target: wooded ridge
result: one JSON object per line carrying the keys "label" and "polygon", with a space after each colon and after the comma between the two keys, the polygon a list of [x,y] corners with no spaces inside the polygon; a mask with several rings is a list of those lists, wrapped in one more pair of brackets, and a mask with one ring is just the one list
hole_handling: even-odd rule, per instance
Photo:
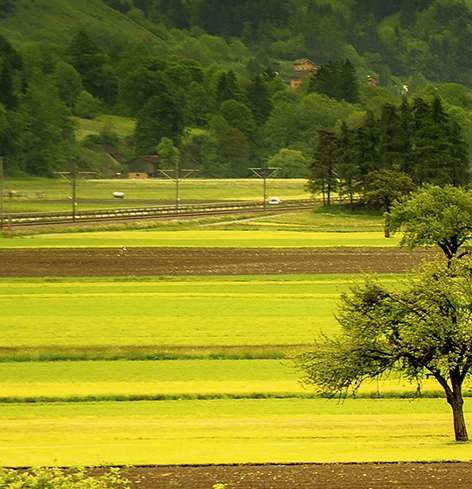
{"label": "wooded ridge", "polygon": [[[427,106],[438,95],[443,110],[455,128],[455,136],[467,147],[472,141],[472,12],[467,2],[449,0],[391,1],[354,0],[323,3],[313,0],[172,0],[97,0],[70,2],[63,0],[0,0],[0,151],[7,175],[32,175],[53,176],[55,171],[70,169],[73,159],[79,169],[98,171],[102,177],[126,172],[125,163],[137,155],[160,153],[162,167],[174,167],[177,155],[185,168],[197,169],[200,177],[250,177],[249,167],[278,166],[280,177],[308,177],[321,130],[339,132],[343,123],[352,132],[370,123],[377,125],[386,106],[400,107],[403,99],[420,97]],[[84,119],[96,120],[102,113],[135,120],[135,132],[123,136],[118,117],[113,124],[102,124],[85,138],[77,138],[77,123]],[[297,69],[296,60],[309,60],[312,68],[303,72]],[[430,177],[431,183],[442,183]]]}

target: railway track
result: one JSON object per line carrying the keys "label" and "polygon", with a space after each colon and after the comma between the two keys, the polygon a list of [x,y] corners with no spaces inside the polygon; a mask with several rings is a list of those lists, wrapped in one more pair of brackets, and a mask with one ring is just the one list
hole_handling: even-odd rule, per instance
{"label": "railway track", "polygon": [[91,209],[85,210],[48,212],[26,213],[13,213],[3,216],[3,230],[10,230],[35,227],[71,225],[75,226],[97,224],[104,224],[116,222],[126,222],[163,219],[207,217],[226,214],[251,213],[260,213],[275,209],[279,212],[307,209],[317,202],[313,199],[288,200],[276,205],[265,205],[261,201],[255,202],[207,203],[199,204],[164,205],[145,207],[133,207],[106,209]]}

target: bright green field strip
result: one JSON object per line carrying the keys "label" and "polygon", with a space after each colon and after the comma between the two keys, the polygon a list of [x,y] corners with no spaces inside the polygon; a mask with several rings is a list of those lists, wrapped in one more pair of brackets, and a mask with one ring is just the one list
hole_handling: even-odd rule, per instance
{"label": "bright green field strip", "polygon": [[[40,398],[63,399],[75,396],[83,397],[98,396],[167,396],[204,394],[226,395],[277,394],[284,393],[311,394],[313,390],[308,390],[299,383],[300,374],[290,360],[173,360],[171,361],[138,361],[50,362],[0,363],[0,398]],[[383,394],[398,393],[414,393],[415,386],[404,380],[392,379],[378,383],[374,382],[364,385],[360,393],[370,393],[378,391]],[[423,387],[423,391],[438,390],[438,385],[432,380],[428,380]]]}
{"label": "bright green field strip", "polygon": [[[49,282],[45,281],[7,280],[0,281],[0,303],[1,313],[0,346],[38,346],[42,345],[73,346],[106,345],[267,345],[312,343],[313,338],[321,329],[331,332],[337,329],[334,313],[340,292],[349,286],[348,276],[322,276],[316,279],[291,280],[286,277],[268,280],[235,280],[231,278],[150,280],[136,282],[89,281],[64,280]],[[394,280],[392,275],[385,280]]]}
{"label": "bright green field strip", "polygon": [[8,466],[124,464],[168,464],[334,462],[470,460],[472,456],[472,444],[453,444],[451,415],[444,399],[434,399],[417,401],[395,400],[347,400],[343,404],[335,401],[290,399],[286,400],[250,400],[172,401],[121,403],[109,402],[85,404],[39,405],[0,405],[0,464]]}
{"label": "bright green field strip", "polygon": [[303,392],[304,390],[298,381],[299,375],[288,361],[284,363],[276,360],[177,360],[173,361],[111,361],[78,362],[0,363],[0,397],[6,398],[45,397],[55,398],[98,396],[139,395],[143,396],[189,394],[234,394]]}
{"label": "bright green field strip", "polygon": [[239,247],[252,248],[256,247],[277,248],[312,247],[336,247],[341,246],[382,247],[399,246],[399,237],[386,239],[381,230],[377,232],[318,232],[296,231],[239,231],[204,229],[202,230],[168,231],[126,231],[71,233],[67,234],[38,235],[26,237],[0,238],[0,247],[9,248],[97,247],[116,247],[120,249],[122,245],[129,247],[171,247],[175,246],[184,247]]}

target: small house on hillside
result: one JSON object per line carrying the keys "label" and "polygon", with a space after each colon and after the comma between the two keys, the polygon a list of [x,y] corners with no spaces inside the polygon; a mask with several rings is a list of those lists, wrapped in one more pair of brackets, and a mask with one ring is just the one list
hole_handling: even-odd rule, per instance
{"label": "small house on hillside", "polygon": [[142,155],[134,158],[127,163],[129,174],[129,179],[146,179],[155,177],[157,173],[159,165],[160,157],[159,155]]}
{"label": "small house on hillside", "polygon": [[315,63],[308,59],[298,59],[292,63],[295,69],[290,79],[292,89],[293,88],[298,88],[305,77],[317,70]]}

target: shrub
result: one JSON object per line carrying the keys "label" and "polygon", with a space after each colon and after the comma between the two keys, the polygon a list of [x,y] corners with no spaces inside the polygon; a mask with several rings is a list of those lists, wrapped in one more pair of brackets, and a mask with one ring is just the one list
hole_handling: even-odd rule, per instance
{"label": "shrub", "polygon": [[11,469],[0,468],[0,488],[31,489],[124,489],[129,488],[129,481],[121,477],[118,469],[111,468],[100,475],[92,477],[88,475],[85,470],[76,468],[65,471],[58,468],[53,467],[51,468],[36,468],[26,471],[19,471]]}

